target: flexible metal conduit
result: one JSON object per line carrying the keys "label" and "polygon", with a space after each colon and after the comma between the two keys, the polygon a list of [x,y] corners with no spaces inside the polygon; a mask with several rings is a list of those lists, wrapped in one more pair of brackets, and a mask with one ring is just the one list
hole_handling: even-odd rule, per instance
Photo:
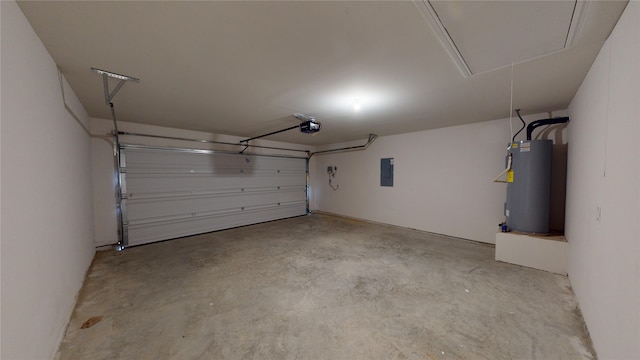
{"label": "flexible metal conduit", "polygon": [[324,150],[310,153],[309,157],[313,157],[311,156],[318,154],[320,155],[328,153],[347,151],[364,150],[366,150],[370,145],[372,143],[376,140],[378,136],[375,134],[369,134],[369,137],[367,143],[362,145],[346,147],[334,149]]}

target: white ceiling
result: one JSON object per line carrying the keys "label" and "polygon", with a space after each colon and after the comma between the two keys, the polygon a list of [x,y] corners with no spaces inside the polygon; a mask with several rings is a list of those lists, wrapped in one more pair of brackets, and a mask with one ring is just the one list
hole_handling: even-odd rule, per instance
{"label": "white ceiling", "polygon": [[[140,78],[140,83],[127,83],[114,99],[118,120],[251,137],[297,124],[294,113],[310,114],[322,122],[323,130],[314,137],[293,130],[269,138],[305,144],[323,144],[366,138],[369,133],[386,135],[509,117],[511,63],[515,63],[513,107],[522,109],[523,114],[545,112],[566,108],[625,6],[627,1],[593,2],[584,7],[583,21],[573,45],[564,48],[574,12],[575,1],[429,2],[475,75],[463,76],[420,9],[426,3],[418,1],[259,1],[199,2],[23,1],[19,5],[91,116],[110,119],[110,112],[104,101],[101,77],[89,69],[95,67]],[[352,107],[359,102],[359,112]]]}

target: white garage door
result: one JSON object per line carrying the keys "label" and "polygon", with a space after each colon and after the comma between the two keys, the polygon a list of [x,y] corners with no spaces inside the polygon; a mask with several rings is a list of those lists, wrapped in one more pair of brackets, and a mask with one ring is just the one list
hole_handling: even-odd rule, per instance
{"label": "white garage door", "polygon": [[180,149],[125,145],[121,150],[122,184],[123,246],[131,246],[273,220],[307,214],[307,159],[300,158],[224,153],[205,150]]}

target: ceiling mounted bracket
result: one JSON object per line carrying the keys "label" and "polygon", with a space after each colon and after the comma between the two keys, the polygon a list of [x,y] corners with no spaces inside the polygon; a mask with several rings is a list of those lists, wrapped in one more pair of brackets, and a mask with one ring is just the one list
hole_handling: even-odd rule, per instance
{"label": "ceiling mounted bracket", "polygon": [[[104,70],[92,67],[91,70],[97,73],[103,77],[103,83],[105,98],[105,104],[109,105],[114,97],[124,84],[124,83],[128,81],[139,82],[140,80],[136,78],[130,76],[119,74]],[[116,86],[112,91],[109,91],[109,87],[108,80],[109,77],[114,78],[120,80]]]}

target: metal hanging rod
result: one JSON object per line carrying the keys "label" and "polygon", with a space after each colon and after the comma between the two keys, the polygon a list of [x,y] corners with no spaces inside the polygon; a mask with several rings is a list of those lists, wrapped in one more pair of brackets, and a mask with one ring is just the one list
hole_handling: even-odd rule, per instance
{"label": "metal hanging rod", "polygon": [[[115,108],[112,101],[117,93],[127,81],[137,82],[141,81],[137,78],[131,77],[92,67],[91,70],[102,76],[105,100],[105,104],[110,107],[114,128],[114,157],[117,181],[116,186],[116,207],[118,223],[118,242],[117,249],[121,251],[128,242],[128,233],[124,225],[122,181],[122,175],[119,133],[117,123]],[[115,88],[110,93],[108,79],[110,77],[120,80]]]}
{"label": "metal hanging rod", "polygon": [[248,144],[249,141],[265,137],[272,135],[299,128],[301,132],[309,134],[314,134],[321,130],[321,123],[316,120],[315,117],[305,115],[303,114],[297,113],[293,115],[293,116],[302,122],[301,123],[287,128],[271,132],[250,138],[241,141],[239,142],[245,145]]}
{"label": "metal hanging rod", "polygon": [[168,136],[158,135],[154,135],[138,133],[130,132],[119,131],[118,134],[121,135],[134,136],[156,138],[172,140],[189,141],[203,143],[237,146],[260,148],[265,149],[278,150],[298,152],[303,152],[309,154],[310,150],[293,149],[289,148],[277,147],[265,146],[259,145],[243,144],[228,142],[210,140],[198,139],[185,138]]}
{"label": "metal hanging rod", "polygon": [[362,145],[346,147],[334,149],[324,150],[310,153],[309,157],[310,157],[316,154],[324,154],[328,153],[346,151],[365,150],[376,140],[378,136],[375,134],[369,134],[369,137],[367,143]]}
{"label": "metal hanging rod", "polygon": [[265,134],[257,136],[243,140],[239,141],[242,143],[248,143],[249,141],[257,139],[287,131],[301,127],[299,126],[301,125],[296,125],[284,129],[275,131]]}

